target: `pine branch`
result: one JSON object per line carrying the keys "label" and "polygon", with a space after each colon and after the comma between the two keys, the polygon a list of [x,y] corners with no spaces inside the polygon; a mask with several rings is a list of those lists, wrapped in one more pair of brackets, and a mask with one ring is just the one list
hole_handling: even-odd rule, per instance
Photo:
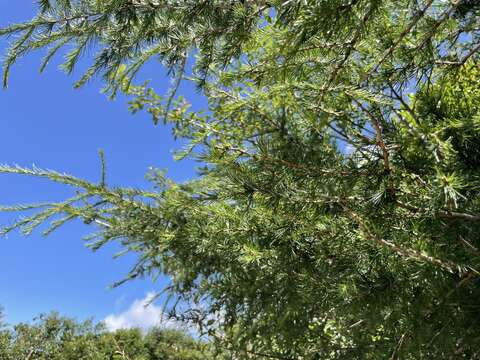
{"label": "pine branch", "polygon": [[382,64],[392,55],[395,50],[402,42],[409,33],[414,29],[417,24],[426,14],[428,10],[434,2],[434,0],[428,0],[422,9],[416,14],[411,22],[407,26],[400,34],[396,39],[394,43],[384,53],[379,60],[368,74],[366,80],[367,81],[374,74],[375,74]]}
{"label": "pine branch", "polygon": [[424,253],[408,248],[402,247],[371,232],[360,216],[360,215],[349,209],[345,208],[346,211],[349,216],[358,223],[363,233],[366,238],[372,240],[383,247],[389,248],[402,257],[414,259],[421,262],[425,262],[441,268],[453,274],[457,274],[461,276],[465,276],[465,274],[472,274],[472,276],[480,277],[480,272],[477,271],[467,266],[461,265],[448,260],[442,260]]}

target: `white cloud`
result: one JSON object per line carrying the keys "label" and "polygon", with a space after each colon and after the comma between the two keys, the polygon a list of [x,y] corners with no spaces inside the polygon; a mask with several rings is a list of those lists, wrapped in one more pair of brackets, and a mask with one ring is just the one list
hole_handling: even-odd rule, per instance
{"label": "white cloud", "polygon": [[140,328],[144,330],[157,326],[164,328],[178,328],[182,326],[179,323],[170,319],[165,315],[160,307],[153,304],[148,305],[154,296],[154,293],[147,293],[143,299],[138,299],[133,302],[128,309],[121,313],[108,315],[103,321],[109,331],[115,331],[119,329]]}

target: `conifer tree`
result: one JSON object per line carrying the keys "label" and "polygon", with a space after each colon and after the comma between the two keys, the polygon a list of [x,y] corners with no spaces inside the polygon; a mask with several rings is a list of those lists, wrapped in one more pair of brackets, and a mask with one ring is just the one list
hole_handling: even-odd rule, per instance
{"label": "conifer tree", "polygon": [[[147,110],[154,120],[172,124],[174,136],[188,140],[189,145],[176,156],[196,158],[203,166],[195,180],[176,184],[157,171],[149,173],[157,191],[109,187],[102,172],[100,183],[91,183],[66,174],[35,168],[1,166],[0,172],[45,177],[82,191],[62,203],[5,207],[16,212],[36,208],[38,212],[3,230],[7,232],[20,227],[27,235],[39,225],[53,219],[47,234],[75,217],[97,225],[98,231],[89,245],[94,249],[117,240],[129,251],[138,253],[138,262],[126,280],[164,272],[172,278],[168,291],[183,303],[174,316],[197,323],[202,331],[238,358],[319,359],[474,359],[479,357],[480,231],[479,175],[480,167],[480,76],[478,53],[480,46],[480,4],[467,0],[367,0],[271,1],[61,0],[40,2],[39,13],[33,20],[1,29],[0,35],[15,35],[4,62],[4,85],[14,61],[33,50],[49,47],[42,69],[61,48],[74,44],[62,66],[69,74],[88,48],[96,49],[92,65],[76,84],[80,87],[97,74],[104,77],[107,91],[113,96],[119,91],[131,96],[131,112]],[[147,84],[135,84],[135,74],[151,58],[159,59],[175,79],[172,90],[163,97]],[[181,80],[194,82],[209,100],[209,112],[191,112],[188,101],[176,95]],[[195,60],[192,69],[186,65],[191,57]]]}

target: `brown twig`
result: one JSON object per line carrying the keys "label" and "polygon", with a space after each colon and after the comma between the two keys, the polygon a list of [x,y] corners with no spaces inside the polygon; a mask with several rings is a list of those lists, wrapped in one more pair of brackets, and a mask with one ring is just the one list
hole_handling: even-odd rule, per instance
{"label": "brown twig", "polygon": [[371,120],[376,133],[376,138],[377,144],[380,148],[382,152],[383,156],[385,172],[390,174],[391,170],[389,154],[382,135],[382,130],[379,122],[377,118],[366,108],[357,100],[355,98],[354,101],[367,115]]}

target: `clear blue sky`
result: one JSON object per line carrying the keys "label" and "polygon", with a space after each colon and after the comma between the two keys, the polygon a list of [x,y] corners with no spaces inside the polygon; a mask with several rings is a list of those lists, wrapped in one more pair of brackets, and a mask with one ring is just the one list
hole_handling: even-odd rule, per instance
{"label": "clear blue sky", "polygon": [[[168,175],[179,182],[195,176],[194,162],[173,162],[171,154],[173,149],[178,148],[167,128],[153,126],[147,114],[130,115],[124,98],[111,102],[100,92],[101,82],[95,81],[80,90],[74,90],[72,84],[79,74],[70,78],[58,70],[58,63],[53,63],[42,76],[38,72],[39,60],[45,54],[41,52],[29,56],[13,68],[8,91],[0,90],[0,163],[38,166],[66,172],[94,181],[99,179],[99,163],[97,149],[102,148],[106,152],[109,184],[142,187],[150,186],[143,177],[149,166],[168,169]],[[115,248],[111,246],[94,254],[85,248],[82,239],[91,229],[79,222],[70,224],[44,239],[38,231],[26,239],[16,232],[0,240],[0,305],[4,305],[9,323],[28,321],[40,313],[56,310],[65,315],[83,319],[92,316],[99,320],[114,312],[124,311],[135,299],[143,298],[148,291],[161,289],[167,279],[152,283],[149,279],[131,282],[112,290],[106,287],[127,273],[134,260],[131,255],[113,261]],[[61,200],[72,193],[71,189],[37,179],[0,174],[0,201],[1,205]],[[0,0],[0,26],[31,18],[34,13],[34,0]],[[170,82],[159,63],[148,65],[142,74],[142,78],[152,78],[159,92],[165,91]],[[188,85],[181,88],[181,94],[193,102],[195,106],[203,106],[204,100]],[[14,221],[12,215],[0,214],[0,226]],[[2,38],[0,45],[2,56],[7,42]]]}

